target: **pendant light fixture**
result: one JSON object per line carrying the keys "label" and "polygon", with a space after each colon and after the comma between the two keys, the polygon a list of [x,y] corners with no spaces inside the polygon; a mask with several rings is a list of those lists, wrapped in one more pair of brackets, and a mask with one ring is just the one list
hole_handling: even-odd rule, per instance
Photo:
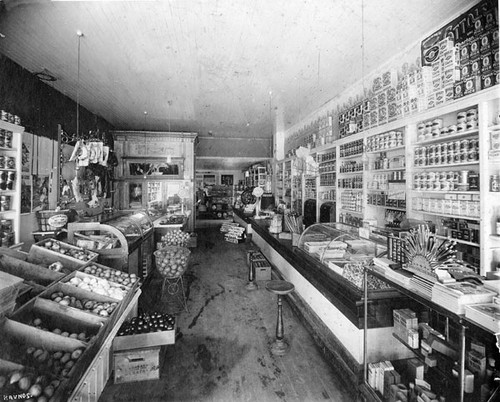
{"label": "pendant light fixture", "polygon": [[79,138],[80,131],[79,122],[79,107],[80,99],[79,101],[80,91],[80,68],[81,46],[81,39],[82,39],[84,35],[82,31],[81,30],[77,30],[76,34],[77,34],[78,40],[78,44],[77,73],[77,78],[76,101],[77,105],[76,112],[76,137]]}

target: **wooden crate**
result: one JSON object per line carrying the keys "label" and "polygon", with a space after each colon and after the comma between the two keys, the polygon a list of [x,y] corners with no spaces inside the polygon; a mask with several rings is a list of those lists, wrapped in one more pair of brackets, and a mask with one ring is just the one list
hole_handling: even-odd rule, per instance
{"label": "wooden crate", "polygon": [[[55,241],[52,239],[47,239],[31,246],[28,255],[28,261],[37,264],[48,266],[53,263],[58,261],[62,263],[65,269],[72,271],[76,270],[94,261],[98,258],[99,254],[85,249],[85,253],[91,257],[88,261],[80,260],[69,255],[60,253],[49,249],[44,246],[47,242]],[[83,251],[83,249],[74,245],[62,242],[57,240],[63,247],[80,251]]]}
{"label": "wooden crate", "polygon": [[271,267],[267,260],[265,261],[257,260],[259,261],[252,261],[252,265],[254,269],[255,276],[255,280],[258,281],[267,281],[271,280]]}
{"label": "wooden crate", "polygon": [[161,347],[150,347],[152,348],[133,349],[115,352],[113,355],[114,367],[114,381],[116,384],[148,380],[160,379],[160,355]]}
{"label": "wooden crate", "polygon": [[175,344],[176,323],[173,330],[130,335],[118,336],[113,339],[113,350],[116,352],[125,350],[145,348]]}
{"label": "wooden crate", "polygon": [[25,282],[32,285],[37,293],[39,293],[47,286],[59,280],[66,275],[62,272],[57,272],[40,265],[31,263],[27,261],[5,253],[0,249],[0,270],[9,274],[23,278]]}

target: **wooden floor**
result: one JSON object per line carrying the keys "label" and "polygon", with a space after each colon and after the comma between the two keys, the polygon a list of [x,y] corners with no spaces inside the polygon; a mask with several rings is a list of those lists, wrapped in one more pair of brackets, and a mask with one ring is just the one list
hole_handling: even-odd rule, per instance
{"label": "wooden floor", "polygon": [[182,311],[182,306],[173,304],[160,295],[161,279],[156,278],[144,287],[140,305],[141,309],[179,312],[177,317],[179,332],[175,345],[165,347],[160,380],[156,380],[115,385],[111,378],[99,402],[146,401],[283,401],[332,401],[339,402],[355,400],[353,390],[346,390],[325,361],[309,334],[285,301],[283,306],[285,337],[291,346],[287,355],[280,357],[272,356],[269,348],[275,336],[277,308],[276,297],[266,291],[263,283],[254,291],[247,291],[248,269],[246,263],[246,250],[254,248],[252,243],[234,244],[226,243],[217,228],[198,229],[198,247],[193,250],[189,269],[184,276],[189,312]]}

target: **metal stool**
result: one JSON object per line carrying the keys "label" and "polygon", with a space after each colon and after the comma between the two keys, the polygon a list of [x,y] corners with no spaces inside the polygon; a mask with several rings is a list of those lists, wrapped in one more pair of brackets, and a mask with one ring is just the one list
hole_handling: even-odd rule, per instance
{"label": "metal stool", "polygon": [[282,312],[282,296],[288,294],[294,290],[294,286],[292,283],[282,280],[271,280],[266,283],[266,289],[272,293],[277,294],[278,314],[277,318],[276,335],[276,339],[271,346],[271,350],[272,354],[281,356],[285,354],[290,346],[287,343],[284,339],[284,332]]}
{"label": "metal stool", "polygon": [[165,286],[167,289],[167,294],[171,295],[173,299],[177,299],[185,310],[187,312],[189,312],[187,305],[187,302],[185,294],[183,279],[183,274],[178,277],[174,278],[170,278],[164,277],[162,287],[162,298],[165,294]]}

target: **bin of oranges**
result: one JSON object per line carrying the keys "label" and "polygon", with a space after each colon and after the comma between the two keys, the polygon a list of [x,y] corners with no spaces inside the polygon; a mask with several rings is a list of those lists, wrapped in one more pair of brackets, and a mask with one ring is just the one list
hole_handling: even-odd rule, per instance
{"label": "bin of oranges", "polygon": [[181,276],[187,268],[191,252],[187,247],[173,246],[165,246],[165,247],[154,252],[156,263],[156,267],[161,276],[168,278],[176,278]]}

